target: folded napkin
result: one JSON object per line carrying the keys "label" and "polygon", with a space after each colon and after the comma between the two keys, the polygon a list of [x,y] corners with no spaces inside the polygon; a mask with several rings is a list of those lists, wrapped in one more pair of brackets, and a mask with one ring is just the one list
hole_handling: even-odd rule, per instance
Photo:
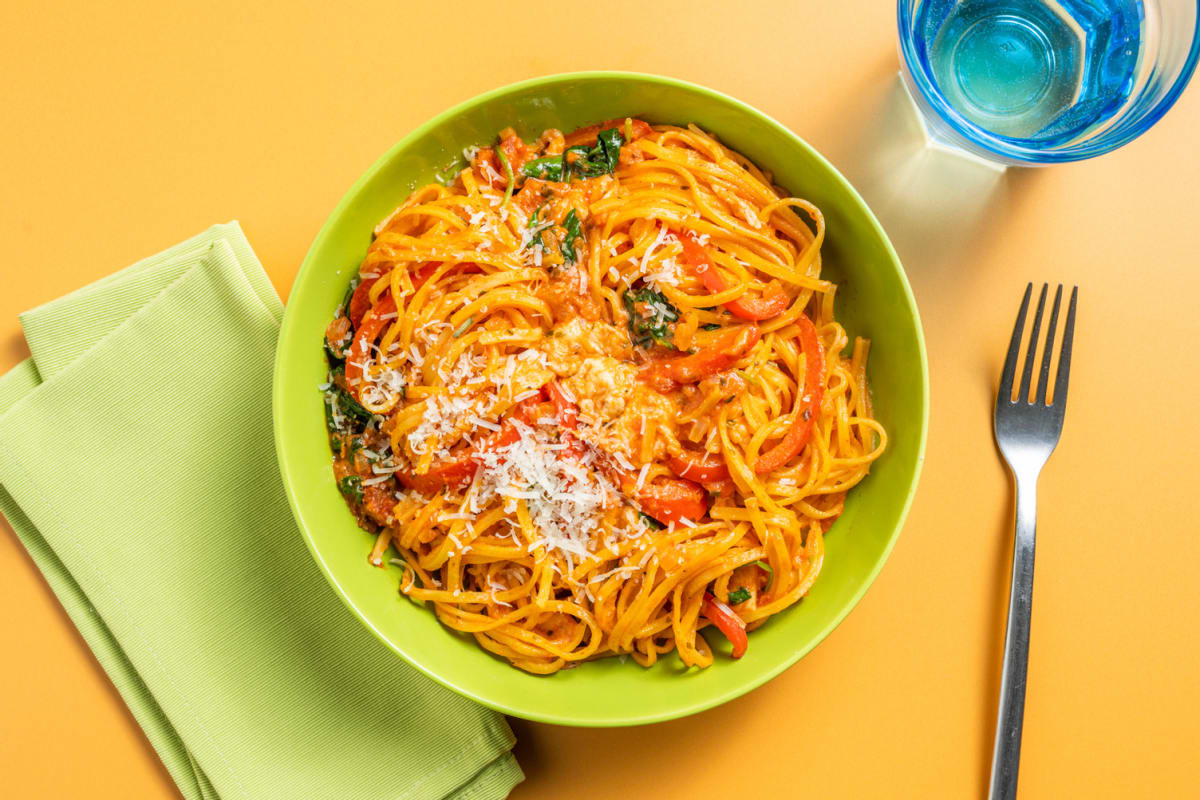
{"label": "folded napkin", "polygon": [[212,798],[379,800],[504,797],[523,776],[510,753],[513,737],[503,718],[434,684],[391,653],[352,617],[320,575],[290,515],[276,464],[272,435],[271,373],[282,307],[236,222],[220,226],[99,282],[20,316],[32,356],[0,379],[0,507],[127,703],[187,799]]}

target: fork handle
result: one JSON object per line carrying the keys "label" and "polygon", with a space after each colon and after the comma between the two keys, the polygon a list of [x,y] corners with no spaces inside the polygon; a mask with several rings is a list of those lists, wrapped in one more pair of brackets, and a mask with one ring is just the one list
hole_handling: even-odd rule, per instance
{"label": "fork handle", "polygon": [[1012,800],[1016,797],[1027,675],[1027,666],[1031,617],[1036,525],[1036,495],[1037,473],[1030,477],[1016,476],[1017,501],[1012,576],[992,767],[989,800]]}

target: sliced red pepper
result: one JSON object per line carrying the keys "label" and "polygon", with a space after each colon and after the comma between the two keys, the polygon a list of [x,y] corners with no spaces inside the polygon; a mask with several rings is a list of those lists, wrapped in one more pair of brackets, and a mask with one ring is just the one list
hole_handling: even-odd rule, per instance
{"label": "sliced red pepper", "polygon": [[[371,290],[376,283],[387,279],[387,274],[377,278],[363,280],[353,293],[346,312],[352,324],[357,328],[371,306],[370,295]],[[443,262],[434,261],[422,264],[411,276],[414,291],[420,288],[430,278]],[[451,267],[443,276],[457,274],[478,273],[482,271],[477,264],[470,262],[465,262]]]}
{"label": "sliced red pepper", "polygon": [[718,455],[704,451],[700,452],[685,450],[682,454],[670,456],[667,462],[669,467],[678,476],[703,483],[722,481],[730,478],[730,474],[724,460]]}
{"label": "sliced red pepper", "polygon": [[675,523],[680,524],[684,518],[692,522],[697,522],[707,514],[707,495],[703,488],[695,482],[684,479],[660,478],[644,485],[637,493],[637,499],[645,513],[664,524]]}
{"label": "sliced red pepper", "polygon": [[572,430],[577,429],[578,411],[575,405],[568,399],[556,380],[551,380],[545,387],[547,393],[555,408],[558,421],[561,427]]}
{"label": "sliced red pepper", "polygon": [[384,276],[372,279],[363,279],[353,293],[346,313],[354,327],[358,328],[371,305],[369,294],[376,282],[384,280]]}
{"label": "sliced red pepper", "polygon": [[781,467],[798,455],[808,442],[823,398],[825,359],[824,350],[814,325],[803,312],[795,322],[799,327],[799,340],[805,356],[806,366],[803,387],[798,387],[792,424],[782,441],[760,456],[754,467],[756,474],[765,474]]}
{"label": "sliced red pepper", "polygon": [[[573,131],[565,137],[564,144],[569,147],[581,144],[594,145],[601,130],[615,128],[619,130],[623,138],[627,136],[626,118],[614,118],[600,123],[579,128]],[[652,134],[653,130],[647,122],[636,118],[630,118],[629,141]]]}
{"label": "sliced red pepper", "polygon": [[578,424],[578,410],[574,403],[569,401],[557,381],[551,380],[544,388],[555,409],[557,419],[562,432],[562,439],[568,446],[564,452],[577,458],[582,456],[586,450],[586,446],[580,438],[575,434]]}
{"label": "sliced red pepper", "polygon": [[362,320],[362,324],[358,328],[346,360],[345,375],[347,385],[355,398],[361,399],[361,394],[363,371],[371,346],[392,321],[381,317],[396,311],[396,306],[391,294],[386,294],[380,301]]}
{"label": "sliced red pepper", "polygon": [[[411,275],[414,293],[428,281],[443,262],[428,262]],[[442,278],[454,275],[482,273],[482,269],[475,262],[462,262],[451,267],[443,273]]]}
{"label": "sliced red pepper", "polygon": [[485,452],[491,452],[512,444],[519,439],[519,433],[511,421],[507,420],[501,425],[501,430],[478,442],[472,447],[465,448],[448,458],[432,464],[428,472],[420,475],[412,473],[397,473],[397,477],[407,487],[427,494],[439,491],[445,486],[462,486],[471,482],[479,466],[478,455]]}
{"label": "sliced red pepper", "polygon": [[501,422],[501,430],[479,440],[472,446],[461,449],[447,458],[432,464],[428,472],[419,475],[414,473],[396,473],[399,480],[407,487],[427,494],[439,491],[445,486],[463,486],[471,482],[479,466],[479,454],[493,452],[516,442],[521,437],[512,419],[528,422],[533,408],[540,398],[533,397],[519,403],[512,416]]}
{"label": "sliced red pepper", "polygon": [[731,479],[720,480],[703,483],[703,487],[709,494],[709,496],[714,502],[719,499],[733,499],[736,489],[736,485],[734,481]]}
{"label": "sliced red pepper", "polygon": [[705,592],[702,608],[704,616],[717,627],[730,642],[732,646],[732,658],[739,659],[747,652],[748,642],[745,624],[732,609],[709,592]]}
{"label": "sliced red pepper", "polygon": [[[781,314],[788,306],[790,300],[777,281],[771,281],[761,296],[746,295],[722,305],[735,316],[750,321],[760,321]],[[700,279],[711,293],[718,294],[727,290],[729,286],[703,247],[690,234],[679,237],[682,248],[682,263],[689,271]]]}
{"label": "sliced red pepper", "polygon": [[420,289],[423,284],[429,280],[429,279],[441,264],[443,262],[427,262],[411,275],[411,279],[414,291]]}
{"label": "sliced red pepper", "polygon": [[641,376],[660,391],[670,391],[675,383],[687,384],[697,382],[708,376],[728,369],[750,350],[760,339],[761,335],[756,325],[732,327],[718,336],[711,345],[693,354],[660,360],[644,368]]}

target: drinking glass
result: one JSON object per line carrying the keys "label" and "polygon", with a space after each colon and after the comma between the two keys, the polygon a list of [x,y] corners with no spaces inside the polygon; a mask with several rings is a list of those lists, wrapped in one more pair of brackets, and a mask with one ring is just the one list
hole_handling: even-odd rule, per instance
{"label": "drinking glass", "polygon": [[898,0],[898,20],[902,78],[934,141],[1000,164],[1032,166],[1091,158],[1122,146],[1150,128],[1176,101],[1192,74],[1200,54],[1200,0]]}

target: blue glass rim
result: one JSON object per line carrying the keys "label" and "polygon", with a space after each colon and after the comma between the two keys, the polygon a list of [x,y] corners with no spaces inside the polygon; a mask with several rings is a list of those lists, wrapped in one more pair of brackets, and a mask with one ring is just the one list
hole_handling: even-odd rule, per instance
{"label": "blue glass rim", "polygon": [[969,149],[982,156],[1017,164],[1036,165],[1077,161],[1105,154],[1128,143],[1148,130],[1173,106],[1190,80],[1200,57],[1200,0],[1197,4],[1197,13],[1187,58],[1178,76],[1157,103],[1132,124],[1123,126],[1119,123],[1095,138],[1074,145],[1045,149],[1021,144],[1022,140],[1005,137],[991,133],[964,117],[948,103],[919,64],[914,48],[911,33],[912,13],[915,3],[897,0],[897,20],[900,52],[904,61],[903,68],[921,96],[920,100],[929,106],[952,132],[969,144]]}

